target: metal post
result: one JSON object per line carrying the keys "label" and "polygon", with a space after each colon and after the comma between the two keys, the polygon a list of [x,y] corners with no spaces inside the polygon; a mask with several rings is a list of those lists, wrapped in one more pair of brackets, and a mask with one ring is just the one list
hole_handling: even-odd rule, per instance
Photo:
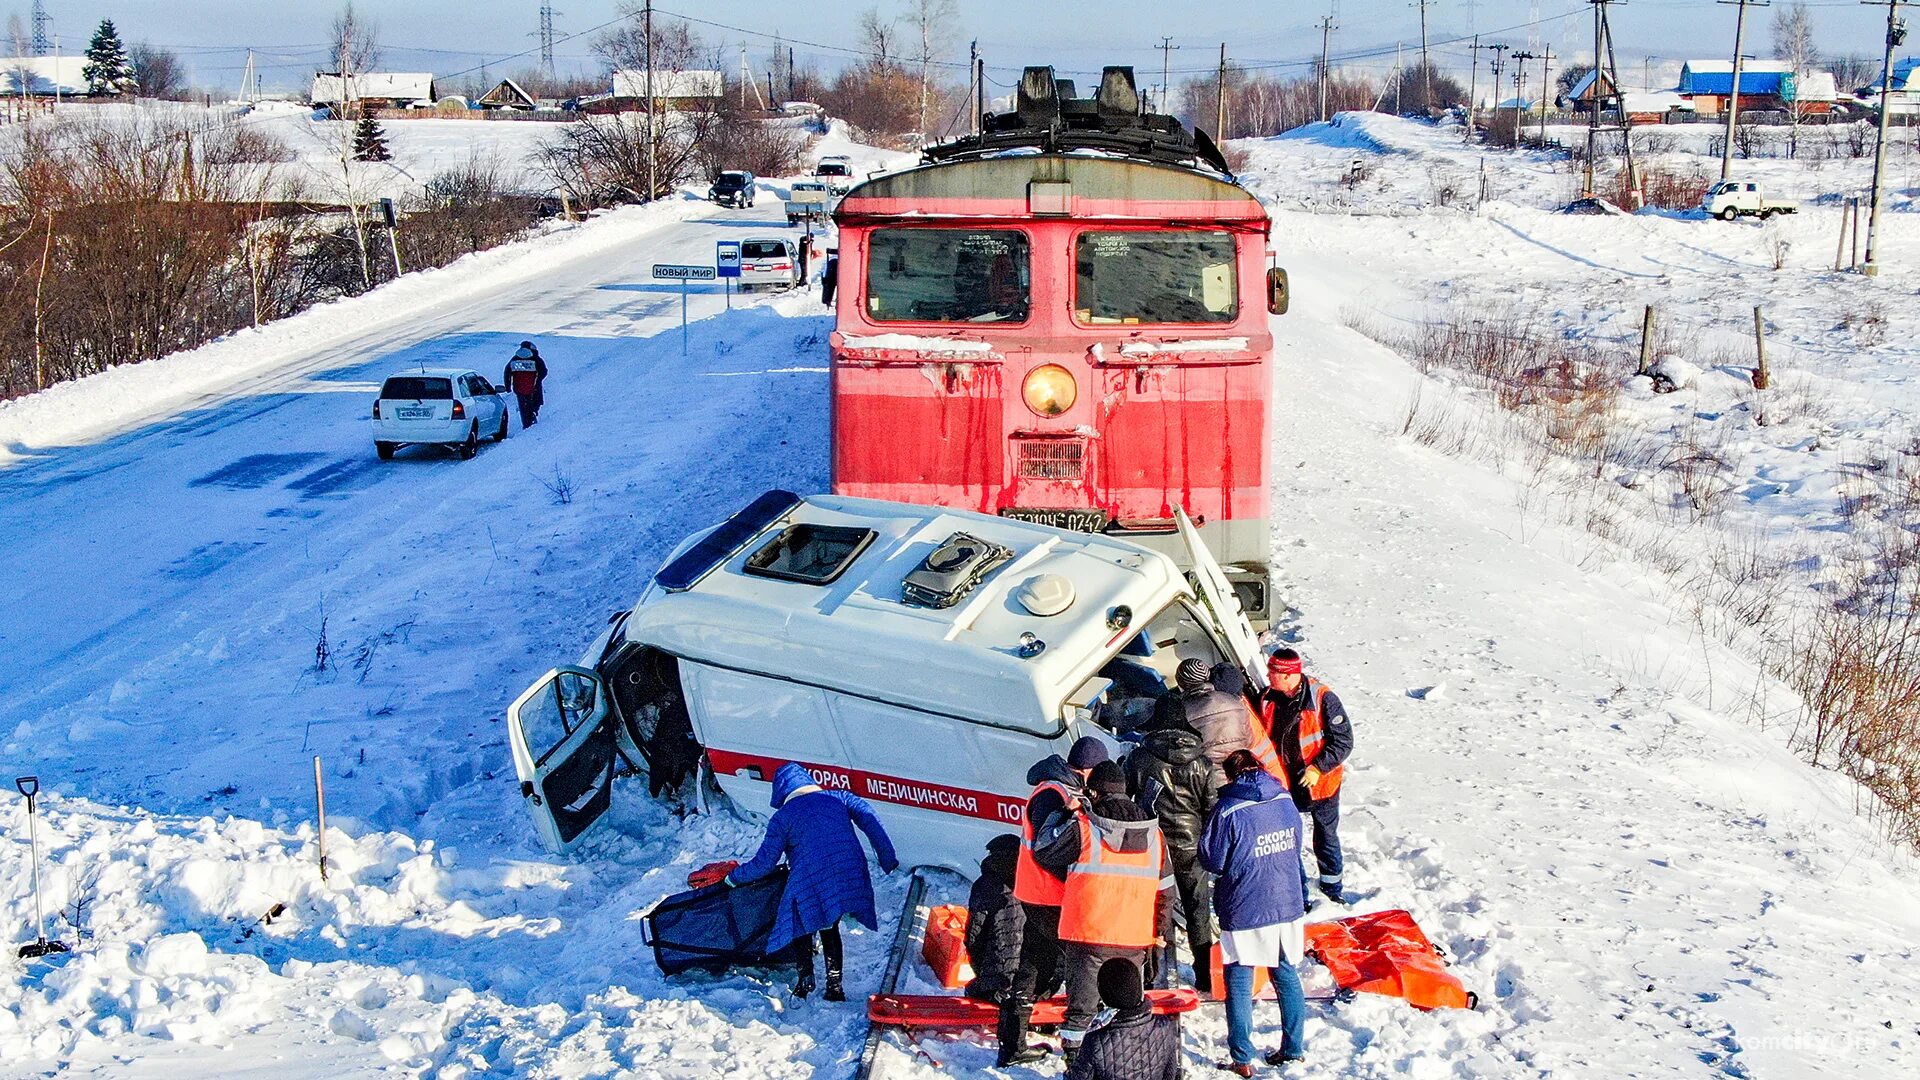
{"label": "metal post", "polygon": [[1417,0],[1414,6],[1418,6],[1421,34],[1421,59],[1423,70],[1423,84],[1424,88],[1423,109],[1429,113],[1433,108],[1433,101],[1431,75],[1432,71],[1429,56],[1429,45],[1427,17],[1427,9],[1434,0]]}
{"label": "metal post", "polygon": [[1884,52],[1879,122],[1872,184],[1870,190],[1865,259],[1860,272],[1870,277],[1878,275],[1877,246],[1879,239],[1879,221],[1881,194],[1884,185],[1885,151],[1888,136],[1893,57],[1894,49],[1905,40],[1905,24],[1897,15],[1901,0],[1881,0],[1888,5],[1888,19]]}
{"label": "metal post", "polygon": [[[1476,33],[1471,48],[1470,83],[1466,114],[1465,134],[1468,142],[1472,141],[1474,130],[1474,115],[1477,102],[1477,70],[1478,54],[1481,49]],[[1324,63],[1324,44],[1323,46],[1323,67]]]}
{"label": "metal post", "polygon": [[[1331,14],[1321,20],[1319,25],[1323,33],[1322,51],[1320,61],[1318,89],[1319,121],[1325,123],[1329,118],[1328,104],[1330,75],[1329,66],[1329,55],[1330,33],[1335,26]],[[1471,110],[1469,116],[1469,135],[1471,132]]]}
{"label": "metal post", "polygon": [[317,754],[313,758],[314,780],[315,784],[318,821],[318,829],[316,835],[316,844],[320,877],[324,883],[327,879],[327,869],[325,849],[326,811],[321,757]]}
{"label": "metal post", "polygon": [[1842,206],[1840,225],[1836,246],[1836,251],[1833,268],[1837,272],[1843,269],[1842,264],[1845,256],[1848,227],[1848,216],[1854,202],[1850,197]]}
{"label": "metal post", "polygon": [[688,354],[688,294],[690,290],[690,282],[682,278],[682,313],[683,317],[682,334],[683,358]]}
{"label": "metal post", "polygon": [[645,0],[643,29],[644,37],[645,74],[644,78],[647,101],[647,148],[648,186],[646,201],[654,201],[658,191],[655,125],[655,106],[653,68],[652,0]]}
{"label": "metal post", "polygon": [[[1547,45],[1543,49],[1542,59],[1543,63],[1542,96],[1540,126],[1540,139],[1542,146],[1546,145],[1547,115],[1547,102],[1551,84],[1550,78],[1551,52],[1551,46]],[[1595,90],[1598,91],[1598,78],[1596,74]]]}
{"label": "metal post", "polygon": [[1637,374],[1644,376],[1650,375],[1652,370],[1653,337],[1655,322],[1654,307],[1647,304],[1644,309],[1639,364]]}
{"label": "metal post", "polygon": [[1726,113],[1725,145],[1723,149],[1720,178],[1725,181],[1730,175],[1731,161],[1738,108],[1738,101],[1743,65],[1742,56],[1745,12],[1751,0],[1715,0],[1719,3],[1733,3],[1737,5],[1736,31],[1730,91]]}
{"label": "metal post", "polygon": [[1757,364],[1753,378],[1754,387],[1759,390],[1767,390],[1770,385],[1770,371],[1766,354],[1764,339],[1764,324],[1761,306],[1754,306],[1753,313]]}
{"label": "metal post", "polygon": [[1227,45],[1223,41],[1220,46],[1220,56],[1217,77],[1216,120],[1216,139],[1224,144],[1227,137],[1226,132],[1226,71]]}
{"label": "metal post", "polygon": [[1173,44],[1171,37],[1163,36],[1162,41],[1156,48],[1163,53],[1163,70],[1160,91],[1159,112],[1164,113],[1171,113],[1169,106],[1170,95],[1169,74],[1169,64],[1170,52],[1181,47]]}

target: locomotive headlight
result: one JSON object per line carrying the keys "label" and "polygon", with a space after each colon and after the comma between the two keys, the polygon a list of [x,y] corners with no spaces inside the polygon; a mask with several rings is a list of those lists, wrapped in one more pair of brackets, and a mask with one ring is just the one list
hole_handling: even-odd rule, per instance
{"label": "locomotive headlight", "polygon": [[1071,372],[1058,365],[1048,364],[1035,369],[1026,376],[1022,389],[1023,400],[1030,410],[1043,417],[1057,416],[1071,408],[1077,398],[1077,388]]}

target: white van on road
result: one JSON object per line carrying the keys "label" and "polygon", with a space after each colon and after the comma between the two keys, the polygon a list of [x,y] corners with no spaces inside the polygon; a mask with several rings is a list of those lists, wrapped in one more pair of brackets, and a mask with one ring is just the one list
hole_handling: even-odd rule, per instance
{"label": "white van on road", "polygon": [[850,790],[873,803],[906,865],[941,865],[972,876],[986,839],[1021,827],[1030,765],[1090,734],[1111,742],[1171,685],[1180,659],[1238,663],[1256,690],[1265,686],[1259,647],[1221,571],[1183,514],[1178,522],[1198,568],[1189,581],[1171,558],[1123,540],[968,512],[826,495],[803,497],[776,491],[680,545],[629,612],[618,614],[577,665],[553,669],[508,709],[509,740],[524,799],[544,843],[557,852],[572,849],[611,805],[616,760],[646,761],[656,787],[677,785],[689,767],[704,768],[737,806],[765,814],[776,767],[794,760],[824,785]]}

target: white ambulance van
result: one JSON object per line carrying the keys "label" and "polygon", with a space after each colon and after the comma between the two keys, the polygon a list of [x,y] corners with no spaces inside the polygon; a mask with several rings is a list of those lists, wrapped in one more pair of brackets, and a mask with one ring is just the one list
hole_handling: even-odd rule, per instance
{"label": "white ambulance van", "polygon": [[1090,734],[1121,748],[1115,735],[1136,725],[1188,656],[1239,665],[1256,691],[1265,684],[1258,644],[1222,573],[1184,514],[1178,520],[1196,570],[1184,577],[1173,559],[1124,540],[963,511],[826,495],[802,497],[776,490],[676,549],[629,612],[618,613],[578,665],[551,670],[512,703],[507,719],[523,799],[544,842],[555,852],[574,849],[611,804],[618,760],[645,765],[656,793],[702,769],[738,807],[767,814],[774,771],[784,762],[798,762],[821,784],[854,792],[874,805],[906,865],[941,865],[971,876],[989,837],[1020,828],[1030,765]]}

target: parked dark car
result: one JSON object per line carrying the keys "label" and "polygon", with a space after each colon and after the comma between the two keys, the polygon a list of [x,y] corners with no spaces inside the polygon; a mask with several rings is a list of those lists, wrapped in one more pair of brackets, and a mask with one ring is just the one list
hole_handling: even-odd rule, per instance
{"label": "parked dark car", "polygon": [[708,193],[709,200],[722,205],[744,208],[753,206],[755,194],[755,176],[749,171],[725,171],[715,180]]}

